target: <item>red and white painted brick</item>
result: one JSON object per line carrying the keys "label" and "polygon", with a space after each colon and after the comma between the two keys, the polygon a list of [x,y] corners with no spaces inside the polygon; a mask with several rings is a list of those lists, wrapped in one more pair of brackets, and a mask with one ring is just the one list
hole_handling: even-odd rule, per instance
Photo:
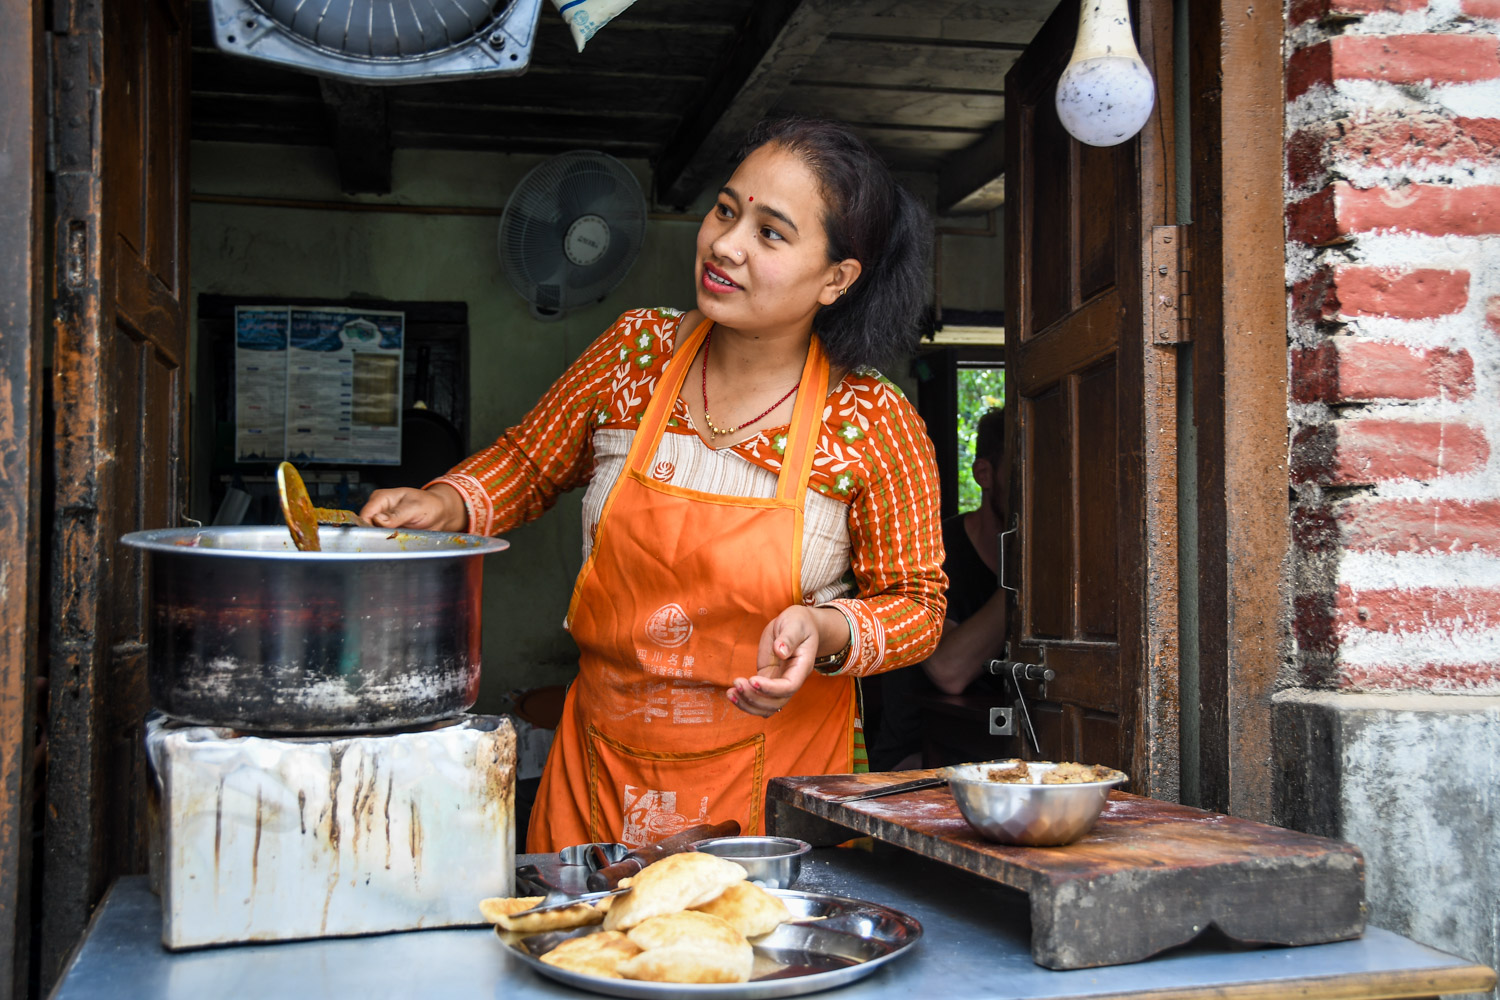
{"label": "red and white painted brick", "polygon": [[1292,0],[1288,13],[1287,198],[1291,437],[1297,594],[1293,612],[1297,651],[1289,681],[1339,689],[1500,694],[1500,319],[1500,0]]}

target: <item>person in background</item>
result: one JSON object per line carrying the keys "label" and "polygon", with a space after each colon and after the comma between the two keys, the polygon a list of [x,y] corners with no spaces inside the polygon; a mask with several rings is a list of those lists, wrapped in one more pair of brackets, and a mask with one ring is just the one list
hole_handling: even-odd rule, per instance
{"label": "person in background", "polygon": [[766,781],[782,774],[848,773],[865,764],[854,679],[921,660],[935,649],[944,613],[939,491],[931,442],[913,406],[872,366],[903,362],[914,350],[930,287],[931,223],[865,142],[844,124],[792,118],[764,122],[747,137],[739,164],[700,225],[695,256],[696,310],[646,309],[628,311],[575,361],[516,428],[424,489],[378,490],[360,513],[377,525],[498,534],[542,515],[564,491],[583,487],[583,563],[566,620],[581,655],[532,811],[527,850],[549,851],[584,842],[648,843],[694,824],[737,820],[747,834],[762,830]]}
{"label": "person in background", "polygon": [[1007,617],[1005,592],[998,587],[998,536],[1002,528],[1000,506],[1004,493],[1004,409],[991,407],[978,421],[972,475],[981,492],[979,507],[946,520],[942,528],[945,552],[944,569],[949,581],[946,618],[937,651],[917,667],[881,676],[882,715],[869,751],[873,770],[899,770],[946,762],[921,761],[921,698],[936,693],[963,694],[981,678],[985,663],[1003,654]]}

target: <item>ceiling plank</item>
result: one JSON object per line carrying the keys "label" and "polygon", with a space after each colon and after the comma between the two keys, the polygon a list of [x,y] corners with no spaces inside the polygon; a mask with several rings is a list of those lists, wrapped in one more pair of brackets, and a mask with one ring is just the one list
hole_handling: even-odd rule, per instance
{"label": "ceiling plank", "polygon": [[939,214],[944,214],[1003,174],[1005,167],[1005,124],[1003,120],[973,144],[950,155],[943,163],[938,174],[937,210]]}
{"label": "ceiling plank", "polygon": [[[979,12],[980,16],[963,16],[950,11],[948,16],[934,16],[930,14],[889,14],[854,16],[843,21],[838,28],[841,33],[872,37],[882,37],[914,44],[942,42],[982,45],[1012,45],[1024,48],[1036,34],[1056,3],[1042,5],[1037,9],[990,9]],[[1027,5],[1010,5],[1023,8]]]}
{"label": "ceiling plank", "polygon": [[935,126],[970,129],[982,132],[1004,117],[1004,96],[991,94],[941,94],[900,89],[883,90],[801,85],[800,81],[789,88],[778,103],[777,110],[850,121],[915,126]]}
{"label": "ceiling plank", "polygon": [[270,145],[326,148],[327,137],[326,130],[321,127],[314,129],[287,127],[217,123],[194,124],[192,138],[196,142],[214,142],[257,143]]}
{"label": "ceiling plank", "polygon": [[[550,154],[578,150],[578,143],[544,135],[508,134],[482,135],[475,133],[463,135],[417,131],[400,131],[393,134],[398,144],[402,149],[431,149],[511,153]],[[636,140],[591,141],[590,148],[621,158],[645,158],[658,149],[657,145]]]}
{"label": "ceiling plank", "polygon": [[883,154],[896,150],[916,152],[932,152],[940,155],[952,154],[970,147],[978,137],[975,132],[968,130],[927,129],[850,123],[851,129],[867,140],[875,149]]}
{"label": "ceiling plank", "polygon": [[660,158],[656,172],[656,198],[660,204],[685,208],[725,166],[745,132],[771,110],[825,38],[831,22],[821,0],[762,0],[752,11],[701,104],[689,115]]}
{"label": "ceiling plank", "polygon": [[732,38],[731,32],[719,30],[714,25],[683,25],[670,29],[650,31],[618,30],[614,22],[590,39],[584,52],[578,52],[572,34],[549,6],[542,18],[534,43],[528,71],[563,72],[588,75],[603,72],[653,76],[663,72],[711,78],[717,73]]}
{"label": "ceiling plank", "polygon": [[389,194],[392,188],[393,145],[389,120],[388,96],[384,88],[354,84],[320,77],[319,86],[330,121],[331,138],[338,169],[340,188],[346,194]]}
{"label": "ceiling plank", "polygon": [[325,112],[321,100],[281,95],[261,96],[194,94],[191,98],[192,138],[199,138],[199,128],[206,126],[230,128],[243,125],[255,129],[303,131],[315,131],[323,133],[322,145],[327,143]]}
{"label": "ceiling plank", "polygon": [[807,74],[807,82],[836,81],[915,89],[962,90],[995,93],[1003,93],[1005,75],[1022,53],[1012,49],[922,45],[902,42],[830,37],[818,54],[816,65]]}
{"label": "ceiling plank", "polygon": [[701,0],[652,0],[628,8],[608,23],[635,27],[637,22],[656,23],[665,22],[677,26],[688,26],[700,24],[715,25],[723,23],[739,24],[749,13],[758,0],[715,0],[711,3],[705,3]]}
{"label": "ceiling plank", "polygon": [[626,139],[659,150],[671,136],[677,120],[670,118],[633,120],[629,129],[623,129],[615,113],[566,115],[525,113],[513,108],[456,107],[422,104],[408,104],[397,101],[390,106],[390,128],[395,135],[405,136],[414,134],[464,136],[542,136],[555,146],[574,149],[595,148],[600,144]]}

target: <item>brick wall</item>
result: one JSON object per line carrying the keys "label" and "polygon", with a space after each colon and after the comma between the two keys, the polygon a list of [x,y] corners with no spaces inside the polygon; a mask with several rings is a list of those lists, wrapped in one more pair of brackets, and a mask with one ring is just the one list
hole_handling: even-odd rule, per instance
{"label": "brick wall", "polygon": [[1288,7],[1286,161],[1293,509],[1297,554],[1295,617],[1297,655],[1287,684],[1344,690],[1500,693],[1500,0],[1290,0]]}

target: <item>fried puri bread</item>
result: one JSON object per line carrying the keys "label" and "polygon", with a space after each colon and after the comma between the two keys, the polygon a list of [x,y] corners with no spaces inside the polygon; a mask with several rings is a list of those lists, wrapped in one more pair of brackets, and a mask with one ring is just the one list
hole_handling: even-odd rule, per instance
{"label": "fried puri bread", "polygon": [[689,983],[736,983],[749,981],[754,962],[753,952],[749,943],[743,943],[738,949],[701,947],[689,945],[677,945],[648,950],[621,963],[618,970],[622,978],[658,982]]}
{"label": "fried puri bread", "polygon": [[698,851],[671,855],[646,867],[634,877],[630,892],[616,899],[604,918],[605,929],[628,930],[651,917],[691,908],[716,897],[730,885],[746,878],[745,868],[733,862]]}
{"label": "fried puri bread", "polygon": [[715,898],[694,908],[698,912],[721,918],[745,937],[753,937],[769,933],[782,923],[792,920],[793,916],[783,901],[762,888],[746,880],[731,885]]}
{"label": "fried puri bread", "polygon": [[630,940],[644,950],[678,946],[735,949],[746,943],[744,935],[724,919],[707,913],[689,910],[647,918],[628,932]]}
{"label": "fried puri bread", "polygon": [[[617,896],[605,896],[594,901],[593,906],[601,912],[607,912],[613,904]],[[629,877],[621,878],[616,887],[620,889],[628,888],[633,884],[633,879]]]}
{"label": "fried puri bread", "polygon": [[599,923],[605,916],[605,911],[586,903],[581,903],[562,909],[516,917],[522,912],[542,903],[544,896],[526,897],[494,897],[481,900],[480,909],[484,919],[508,931],[533,933],[572,928]]}
{"label": "fried puri bread", "polygon": [[621,963],[639,954],[642,950],[619,931],[601,931],[565,941],[539,958],[544,963],[570,971],[609,978],[622,978],[618,970]]}

